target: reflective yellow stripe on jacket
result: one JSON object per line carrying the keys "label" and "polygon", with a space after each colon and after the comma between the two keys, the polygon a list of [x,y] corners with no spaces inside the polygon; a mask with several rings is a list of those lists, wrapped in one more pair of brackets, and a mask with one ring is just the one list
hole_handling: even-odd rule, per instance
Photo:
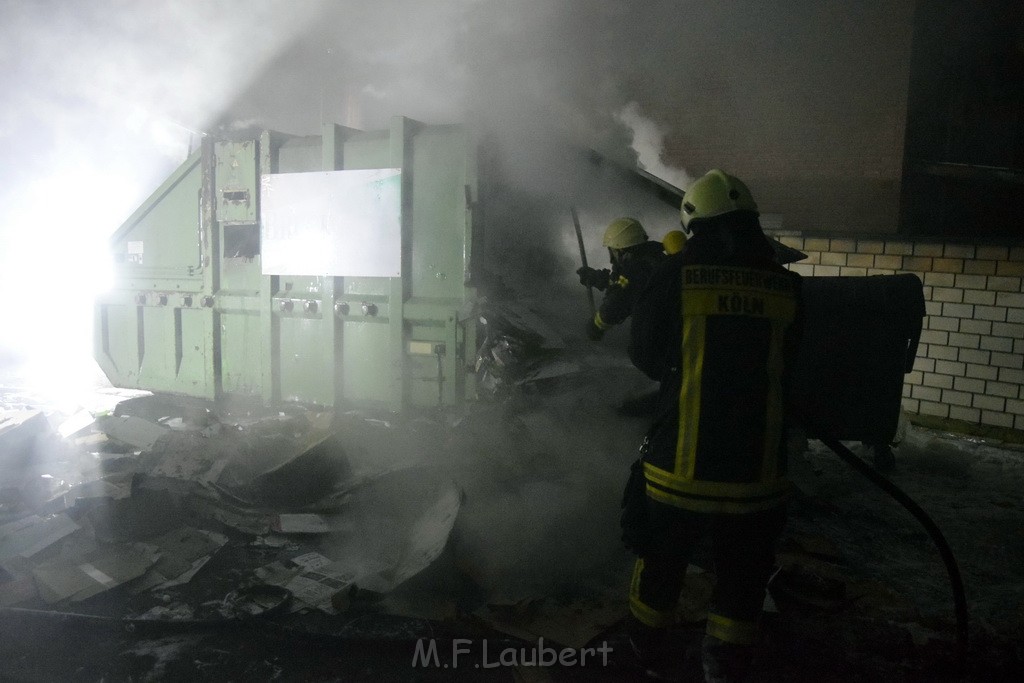
{"label": "reflective yellow stripe on jacket", "polygon": [[[796,313],[796,295],[793,281],[783,274],[762,270],[722,266],[692,265],[683,268],[681,374],[678,420],[679,429],[673,462],[659,461],[645,463],[648,496],[658,501],[694,511],[740,513],[768,509],[778,504],[791,489],[779,471],[779,448],[782,437],[783,398],[781,381],[784,369],[784,336]],[[741,455],[748,460],[750,473],[741,479],[716,480],[713,475],[701,475],[700,470],[714,471],[714,459],[734,458]],[[707,434],[728,442],[731,434],[751,429],[753,443],[741,454],[730,452],[729,444],[717,444]],[[729,406],[741,405],[756,418],[749,424],[732,424]]]}

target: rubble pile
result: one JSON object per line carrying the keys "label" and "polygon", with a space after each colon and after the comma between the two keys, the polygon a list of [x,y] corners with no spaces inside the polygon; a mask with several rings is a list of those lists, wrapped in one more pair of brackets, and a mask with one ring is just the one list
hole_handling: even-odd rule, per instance
{"label": "rubble pile", "polygon": [[[634,448],[636,428],[623,432],[621,445],[605,442],[597,462],[581,467],[580,454],[564,445],[580,438],[572,415],[582,406],[607,403],[592,392],[593,376],[632,373],[625,360],[577,353],[527,305],[506,302],[483,306],[486,331],[479,353],[480,401],[457,414],[402,416],[356,412],[334,414],[294,405],[283,412],[126,392],[104,410],[79,410],[71,415],[13,405],[0,424],[0,454],[4,484],[0,494],[0,608],[111,615],[122,619],[188,624],[237,614],[226,606],[239,591],[280,589],[288,595],[284,612],[293,615],[358,613],[369,605],[377,613],[469,623],[515,635],[532,634],[576,642],[616,623],[626,612],[617,585],[630,558],[607,531],[617,515],[619,461]],[[578,525],[601,538],[599,549],[580,554],[569,544],[555,554],[542,548]],[[596,559],[613,567],[570,588]],[[523,628],[519,604],[547,615]],[[432,564],[440,568],[409,590],[405,586]],[[573,632],[567,615],[590,616]],[[543,393],[550,403],[546,411],[529,405]]]}
{"label": "rubble pile", "polygon": [[[53,427],[41,411],[9,411],[4,414],[0,436],[5,482],[0,530],[0,605],[69,606],[120,586],[132,597],[187,585],[227,545],[251,548],[262,565],[238,582],[238,588],[266,583],[288,589],[293,611],[311,607],[334,613],[340,597],[355,587],[386,594],[435,560],[445,546],[461,504],[461,493],[452,482],[418,462],[354,471],[329,416],[308,411],[222,419],[208,409],[192,407],[154,421],[129,414],[104,415],[86,423],[78,415]],[[146,609],[149,616],[169,617],[175,608]],[[270,562],[262,561],[271,549],[276,556]]]}

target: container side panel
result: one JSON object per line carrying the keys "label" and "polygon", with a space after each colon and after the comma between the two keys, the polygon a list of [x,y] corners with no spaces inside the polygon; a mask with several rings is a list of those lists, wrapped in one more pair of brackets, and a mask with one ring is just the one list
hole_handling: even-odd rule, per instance
{"label": "container side panel", "polygon": [[220,338],[222,391],[226,394],[260,397],[261,393],[261,342],[262,328],[259,315],[251,313],[225,313],[220,314],[221,334]]}
{"label": "container side panel", "polygon": [[[327,406],[334,404],[333,387],[330,376],[333,365],[333,351],[322,344],[324,320],[320,318],[283,316],[280,320],[280,359],[281,399],[285,401],[296,401],[304,403],[314,403]],[[329,316],[326,323],[334,324]]]}
{"label": "container side panel", "polygon": [[467,183],[465,137],[460,130],[447,127],[421,130],[412,139],[413,150],[412,159],[412,214],[408,226],[411,238],[411,296],[419,298],[465,298],[464,285],[467,216],[465,187]]}
{"label": "container side panel", "polygon": [[275,295],[282,298],[291,298],[300,302],[307,299],[319,299],[321,290],[324,285],[325,278],[315,276],[299,275],[289,275],[279,277],[280,289]]}
{"label": "container side panel", "polygon": [[175,391],[177,368],[176,320],[175,309],[164,307],[142,307],[142,339],[140,345],[143,350],[143,354],[139,377],[140,386],[156,391]]}
{"label": "container side panel", "polygon": [[118,230],[111,244],[117,271],[121,278],[144,278],[150,275],[166,275],[166,269],[173,269],[176,274],[188,275],[190,271],[197,271],[201,263],[201,252],[199,232],[199,195],[201,183],[200,165],[192,165],[190,169],[171,186],[165,188],[162,195],[151,198],[153,204],[141,210]]}
{"label": "container side panel", "polygon": [[379,297],[388,297],[390,290],[390,283],[388,279],[384,278],[354,277],[345,277],[343,286],[344,297],[349,301],[360,300],[365,297],[370,300],[374,300]]}
{"label": "container side panel", "polygon": [[215,386],[211,371],[210,356],[212,352],[211,326],[213,313],[209,310],[197,309],[176,309],[175,314],[176,372],[175,376],[176,392],[192,396],[213,399]]}
{"label": "container side panel", "polygon": [[[245,257],[224,258],[222,262],[221,279],[221,289],[228,292],[241,293],[250,293],[254,294],[260,290],[262,280],[260,260],[260,255],[249,258]],[[258,243],[258,231],[256,237]]]}
{"label": "container side panel", "polygon": [[389,403],[397,391],[391,371],[395,362],[391,350],[391,331],[387,319],[378,319],[368,320],[346,320],[342,327],[343,345],[342,349],[343,381],[341,395],[345,402],[358,405],[381,405]]}
{"label": "container side panel", "polygon": [[131,388],[139,388],[139,343],[138,312],[142,307],[107,304],[100,304],[100,329],[96,352],[100,364],[111,383],[118,387]]}

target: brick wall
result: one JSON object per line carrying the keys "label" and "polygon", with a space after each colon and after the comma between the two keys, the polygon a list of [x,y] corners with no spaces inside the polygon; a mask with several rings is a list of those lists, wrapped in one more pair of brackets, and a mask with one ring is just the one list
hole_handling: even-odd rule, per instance
{"label": "brick wall", "polygon": [[1011,247],[932,242],[911,242],[906,240],[814,237],[792,233],[777,233],[778,240],[807,254],[809,258],[789,266],[794,272],[813,276],[917,274],[923,283],[927,313],[914,370],[905,377],[903,406],[909,412],[972,423],[1024,431],[1024,247]]}

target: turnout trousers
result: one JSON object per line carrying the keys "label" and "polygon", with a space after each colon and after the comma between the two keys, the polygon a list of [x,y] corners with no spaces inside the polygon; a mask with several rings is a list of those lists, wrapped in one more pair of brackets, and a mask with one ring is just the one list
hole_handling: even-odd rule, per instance
{"label": "turnout trousers", "polygon": [[707,625],[707,634],[723,642],[738,645],[752,645],[757,637],[767,582],[774,565],[776,543],[785,525],[786,509],[784,504],[765,511],[743,514],[701,513],[674,508],[648,499],[655,540],[650,550],[636,560],[630,588],[630,607],[632,615],[645,626],[655,629],[667,627],[675,621],[676,608],[691,555],[700,540],[706,535],[710,537],[717,580],[713,593]]}

